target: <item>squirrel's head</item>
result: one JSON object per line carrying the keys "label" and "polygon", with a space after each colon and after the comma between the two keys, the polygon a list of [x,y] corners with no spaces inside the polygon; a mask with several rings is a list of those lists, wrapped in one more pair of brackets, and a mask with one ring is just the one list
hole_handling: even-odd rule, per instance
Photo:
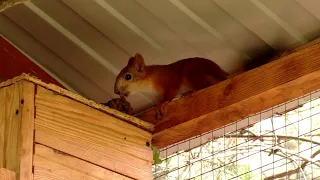
{"label": "squirrel's head", "polygon": [[118,75],[114,86],[114,92],[115,94],[119,94],[121,96],[128,96],[132,94],[134,94],[141,91],[141,82],[142,84],[145,76],[145,65],[143,57],[138,53],[136,53],[134,57],[130,57],[130,58],[126,67],[124,67]]}

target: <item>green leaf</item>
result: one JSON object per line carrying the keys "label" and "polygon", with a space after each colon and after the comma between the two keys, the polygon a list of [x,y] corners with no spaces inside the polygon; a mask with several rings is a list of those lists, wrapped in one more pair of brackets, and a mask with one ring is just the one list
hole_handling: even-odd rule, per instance
{"label": "green leaf", "polygon": [[155,147],[152,145],[151,144],[151,148],[153,151],[153,156],[154,164],[161,164],[163,162],[160,158],[160,150]]}

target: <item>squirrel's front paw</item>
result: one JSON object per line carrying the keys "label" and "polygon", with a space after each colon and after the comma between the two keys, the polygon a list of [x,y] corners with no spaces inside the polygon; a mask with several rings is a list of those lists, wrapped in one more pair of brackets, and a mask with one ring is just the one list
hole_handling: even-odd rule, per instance
{"label": "squirrel's front paw", "polygon": [[155,119],[159,121],[160,120],[161,120],[164,114],[163,110],[159,108],[157,108],[156,112]]}
{"label": "squirrel's front paw", "polygon": [[160,104],[156,105],[156,110],[155,119],[157,120],[161,120],[163,117],[166,111],[165,106],[168,102],[161,102],[163,103],[158,103]]}

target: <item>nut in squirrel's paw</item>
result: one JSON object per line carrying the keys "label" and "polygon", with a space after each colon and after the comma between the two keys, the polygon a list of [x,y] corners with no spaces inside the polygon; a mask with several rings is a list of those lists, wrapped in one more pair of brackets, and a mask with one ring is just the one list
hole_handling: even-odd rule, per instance
{"label": "nut in squirrel's paw", "polygon": [[117,110],[124,113],[129,114],[127,115],[132,115],[133,113],[133,109],[128,101],[126,101],[125,97],[121,96],[120,98],[115,98],[107,102],[108,103],[101,103],[104,104],[104,105]]}

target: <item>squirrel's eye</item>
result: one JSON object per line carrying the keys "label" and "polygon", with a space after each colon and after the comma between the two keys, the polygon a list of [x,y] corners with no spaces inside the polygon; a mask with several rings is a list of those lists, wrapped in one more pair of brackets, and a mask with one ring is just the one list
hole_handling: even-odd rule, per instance
{"label": "squirrel's eye", "polygon": [[126,80],[130,80],[132,78],[131,74],[126,74],[125,77]]}

